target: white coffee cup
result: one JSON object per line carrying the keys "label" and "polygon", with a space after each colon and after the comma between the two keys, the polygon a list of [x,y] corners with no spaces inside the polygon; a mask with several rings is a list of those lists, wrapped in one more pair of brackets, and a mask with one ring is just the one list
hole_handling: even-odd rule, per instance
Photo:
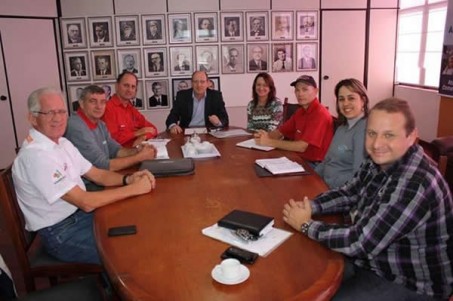
{"label": "white coffee cup", "polygon": [[223,277],[225,278],[229,278],[230,279],[235,278],[239,275],[240,271],[240,264],[239,260],[233,258],[229,258],[223,260],[220,265],[221,272]]}

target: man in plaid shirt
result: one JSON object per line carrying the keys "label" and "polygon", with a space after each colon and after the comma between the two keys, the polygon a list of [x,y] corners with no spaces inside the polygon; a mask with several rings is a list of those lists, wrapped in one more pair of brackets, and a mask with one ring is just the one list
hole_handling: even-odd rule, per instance
{"label": "man in plaid shirt", "polygon": [[[448,186],[436,167],[432,165],[420,146],[416,145],[417,135],[414,117],[406,101],[392,98],[381,101],[375,105],[368,118],[366,133],[366,149],[370,158],[365,160],[356,175],[342,187],[323,193],[310,202],[306,196],[302,202],[289,201],[284,207],[283,220],[309,237],[346,256],[343,281],[333,300],[447,300],[453,292],[453,202]],[[311,215],[353,213],[352,223],[347,225],[335,225],[313,220]]]}

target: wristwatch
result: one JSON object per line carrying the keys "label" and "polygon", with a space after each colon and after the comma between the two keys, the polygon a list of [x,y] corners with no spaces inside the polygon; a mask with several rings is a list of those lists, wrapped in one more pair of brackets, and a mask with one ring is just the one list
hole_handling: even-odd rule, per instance
{"label": "wristwatch", "polygon": [[312,220],[310,220],[308,221],[303,223],[301,226],[300,230],[302,234],[307,235],[308,233],[309,228],[312,222]]}

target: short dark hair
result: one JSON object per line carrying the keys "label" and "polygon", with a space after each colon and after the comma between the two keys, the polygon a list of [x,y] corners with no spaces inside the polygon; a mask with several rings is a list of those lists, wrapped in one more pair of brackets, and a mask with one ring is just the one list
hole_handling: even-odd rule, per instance
{"label": "short dark hair", "polygon": [[88,96],[94,94],[105,94],[105,93],[104,89],[99,86],[95,85],[90,85],[82,89],[82,92],[81,92],[79,101],[86,101]]}
{"label": "short dark hair", "polygon": [[205,75],[206,79],[207,82],[209,79],[208,75],[206,71],[202,71],[198,70],[196,72],[195,70],[192,74],[191,80],[193,81],[194,75],[197,73],[203,73]]}
{"label": "short dark hair", "polygon": [[134,76],[137,83],[138,83],[138,77],[132,72],[125,70],[123,72],[119,74],[117,78],[116,83],[120,83],[123,77],[128,74]]}
{"label": "short dark hair", "polygon": [[411,109],[407,101],[397,98],[392,97],[383,100],[374,105],[370,112],[370,113],[376,110],[384,111],[388,113],[401,113],[404,117],[406,121],[405,128],[407,137],[414,131],[416,125],[415,122],[415,118]]}

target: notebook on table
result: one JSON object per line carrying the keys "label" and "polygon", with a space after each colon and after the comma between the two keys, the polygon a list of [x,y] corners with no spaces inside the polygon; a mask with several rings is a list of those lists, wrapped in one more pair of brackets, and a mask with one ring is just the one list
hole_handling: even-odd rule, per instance
{"label": "notebook on table", "polygon": [[274,224],[274,218],[250,212],[239,210],[233,210],[222,218],[217,222],[218,226],[234,230],[240,229],[244,229],[248,231],[257,237],[263,236],[271,230]]}

